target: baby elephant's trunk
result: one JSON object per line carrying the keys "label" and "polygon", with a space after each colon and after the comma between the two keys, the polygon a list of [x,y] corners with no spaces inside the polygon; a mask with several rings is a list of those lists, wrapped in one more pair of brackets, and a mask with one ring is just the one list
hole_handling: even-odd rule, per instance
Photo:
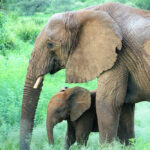
{"label": "baby elephant's trunk", "polygon": [[54,145],[54,141],[53,132],[54,124],[53,124],[51,119],[49,118],[51,117],[47,117],[46,125],[47,129],[47,133],[49,142],[49,144]]}

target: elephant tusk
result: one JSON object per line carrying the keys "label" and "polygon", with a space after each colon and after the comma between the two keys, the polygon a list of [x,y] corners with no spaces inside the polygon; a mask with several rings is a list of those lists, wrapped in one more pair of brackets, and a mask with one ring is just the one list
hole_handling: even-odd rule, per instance
{"label": "elephant tusk", "polygon": [[33,87],[35,89],[37,89],[39,86],[43,78],[43,76],[39,76],[41,77],[38,77]]}

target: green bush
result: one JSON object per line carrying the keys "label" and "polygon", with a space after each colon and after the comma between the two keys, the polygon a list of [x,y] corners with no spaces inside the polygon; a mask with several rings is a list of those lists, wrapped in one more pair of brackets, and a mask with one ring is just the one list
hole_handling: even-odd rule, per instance
{"label": "green bush", "polygon": [[21,39],[26,42],[27,41],[29,41],[34,42],[37,36],[40,32],[41,31],[41,27],[38,25],[39,23],[37,24],[33,23],[35,22],[30,19],[26,19],[22,21],[22,22],[18,27],[16,33],[17,31],[17,34],[20,38]]}
{"label": "green bush", "polygon": [[150,10],[150,1],[148,0],[132,0],[133,3],[138,7],[142,9]]}
{"label": "green bush", "polygon": [[8,133],[10,128],[16,124],[18,124],[20,120],[21,101],[22,97],[23,85],[27,63],[28,62],[26,58],[25,60],[23,57],[15,55],[15,57],[13,56],[5,57],[0,55],[0,126],[3,128],[0,128],[0,133],[2,134],[6,134]]}
{"label": "green bush", "polygon": [[36,25],[41,25],[45,24],[45,19],[44,21],[41,17],[40,19],[38,18],[34,18],[32,19]]}
{"label": "green bush", "polygon": [[50,8],[50,12],[52,13],[56,13],[61,12],[70,11],[74,9],[75,7],[75,1],[73,0],[51,0]]}
{"label": "green bush", "polygon": [[13,5],[16,10],[18,10],[19,14],[22,15],[32,15],[37,12],[42,12],[46,10],[46,9],[50,4],[50,0],[45,0],[47,1],[43,0],[20,0],[22,1],[18,0],[14,0]]}
{"label": "green bush", "polygon": [[0,54],[5,55],[6,55],[7,51],[11,49],[15,48],[16,45],[15,44],[13,40],[8,33],[7,29],[8,25],[7,21],[8,19],[5,13],[1,12],[0,13]]}
{"label": "green bush", "polygon": [[7,42],[6,43],[7,39],[7,32],[5,30],[6,18],[4,17],[4,13],[2,12],[0,12],[0,51],[2,54],[4,50],[5,50]]}

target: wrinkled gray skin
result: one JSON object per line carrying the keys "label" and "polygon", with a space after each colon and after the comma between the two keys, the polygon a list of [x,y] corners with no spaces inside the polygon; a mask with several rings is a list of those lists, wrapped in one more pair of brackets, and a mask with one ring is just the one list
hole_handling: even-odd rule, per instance
{"label": "wrinkled gray skin", "polygon": [[85,82],[98,77],[98,84],[96,96],[96,109],[101,140],[102,144],[105,140],[109,142],[116,138],[118,129],[120,132],[125,131],[126,135],[119,134],[121,139],[129,141],[127,139],[134,137],[134,132],[130,132],[125,121],[121,123],[118,128],[120,114],[124,107],[123,103],[126,103],[125,111],[121,117],[128,116],[128,120],[130,120],[132,131],[134,131],[134,127],[132,123],[134,122],[134,113],[127,110],[134,110],[134,103],[139,101],[150,100],[150,30],[150,12],[126,6],[119,3],[109,3],[87,8],[80,11],[57,14],[53,15],[43,29],[37,38],[31,56],[27,72],[24,90],[21,116],[20,137],[20,146],[21,150],[29,150],[31,139],[31,135],[33,127],[34,117],[40,94],[43,80],[40,83],[35,90],[33,87],[38,77],[43,76],[48,73],[53,74],[61,69],[66,68],[66,82]]}

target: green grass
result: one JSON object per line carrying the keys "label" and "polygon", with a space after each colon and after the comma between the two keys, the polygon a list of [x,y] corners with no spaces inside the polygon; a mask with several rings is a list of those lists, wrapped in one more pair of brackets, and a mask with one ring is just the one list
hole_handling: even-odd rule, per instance
{"label": "green grass", "polygon": [[[7,19],[7,31],[9,39],[13,44],[12,48],[8,48],[4,49],[5,55],[4,57],[0,52],[0,150],[19,150],[19,127],[21,107],[23,90],[24,82],[28,63],[31,52],[33,48],[33,44],[38,33],[42,28],[47,21],[50,16],[40,13],[36,14],[31,17],[19,17],[14,11]],[[31,150],[46,150],[50,149],[48,143],[46,132],[46,126],[45,124],[47,104],[48,104],[50,98],[61,88],[65,86],[71,87],[76,86],[81,86],[90,90],[97,88],[97,81],[96,79],[90,82],[81,84],[65,84],[65,70],[62,70],[54,75],[46,75],[45,77],[43,89],[40,98],[36,114],[35,120],[35,124],[31,146]],[[115,142],[110,145],[105,144],[102,146],[99,145],[99,137],[98,133],[91,133],[87,146],[80,149],[85,150],[98,150],[96,149],[105,150],[130,150],[134,149],[139,150],[149,150],[150,148],[150,103],[146,102],[136,104],[135,124],[136,142],[134,147],[126,147],[118,142]],[[64,121],[56,126],[54,130],[55,146],[50,148],[53,150],[63,150],[65,132],[66,126],[66,122]],[[77,150],[77,144],[72,146],[72,150]]]}

